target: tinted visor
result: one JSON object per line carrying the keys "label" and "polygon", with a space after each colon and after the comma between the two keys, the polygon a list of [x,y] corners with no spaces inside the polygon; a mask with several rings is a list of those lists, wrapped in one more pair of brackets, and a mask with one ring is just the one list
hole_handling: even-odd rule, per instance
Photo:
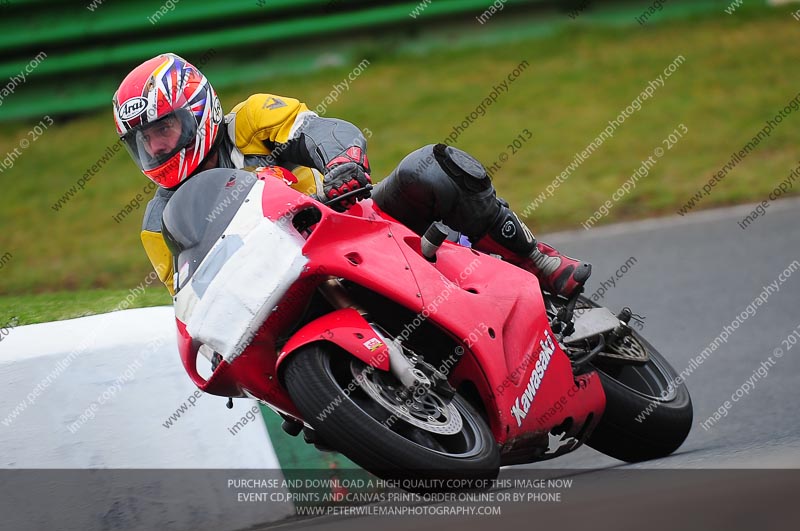
{"label": "tinted visor", "polygon": [[160,167],[176,154],[193,143],[197,132],[197,121],[189,110],[181,108],[154,122],[141,125],[123,135],[122,140],[134,160],[141,170],[150,170]]}

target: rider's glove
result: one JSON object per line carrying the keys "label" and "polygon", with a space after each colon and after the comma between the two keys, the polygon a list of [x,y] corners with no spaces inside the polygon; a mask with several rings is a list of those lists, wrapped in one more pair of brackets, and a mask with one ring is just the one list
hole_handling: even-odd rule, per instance
{"label": "rider's glove", "polygon": [[[324,171],[323,191],[326,198],[333,199],[348,192],[362,188],[371,183],[369,165],[366,155],[361,148],[353,146],[333,159],[325,166]],[[343,211],[351,207],[357,199],[362,199],[368,196],[368,192],[367,193],[346,199],[344,203],[340,202],[332,203],[331,207],[338,211]]]}

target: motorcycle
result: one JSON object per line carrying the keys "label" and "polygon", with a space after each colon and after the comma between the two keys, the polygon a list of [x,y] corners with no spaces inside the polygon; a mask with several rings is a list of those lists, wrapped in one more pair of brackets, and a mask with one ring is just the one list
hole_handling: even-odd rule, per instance
{"label": "motorcycle", "polygon": [[179,187],[163,213],[164,236],[175,259],[175,309],[180,357],[191,380],[204,392],[230,398],[256,398],[283,417],[284,430],[322,448],[337,450],[377,477],[495,479],[501,466],[552,459],[586,445],[617,459],[632,462],[670,455],[684,442],[692,422],[692,404],[685,385],[662,355],[629,324],[634,314],[627,308],[616,314],[580,295],[567,300],[543,292],[535,276],[494,256],[448,240],[448,228],[435,222],[422,237],[393,219],[367,198],[342,213],[285,185],[292,177],[283,167],[265,167],[256,172],[219,169],[202,172]]}

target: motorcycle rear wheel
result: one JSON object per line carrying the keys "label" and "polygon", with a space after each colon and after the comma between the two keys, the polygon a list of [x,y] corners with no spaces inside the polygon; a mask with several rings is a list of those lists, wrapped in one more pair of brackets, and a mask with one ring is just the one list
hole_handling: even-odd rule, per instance
{"label": "motorcycle rear wheel", "polygon": [[[587,441],[587,445],[607,455],[626,462],[636,462],[665,457],[673,453],[683,444],[691,428],[693,417],[693,406],[685,382],[677,383],[678,374],[664,357],[645,339],[636,330],[632,330],[624,348],[646,351],[649,359],[645,364],[622,364],[598,357],[589,363],[599,376],[606,396],[606,408],[599,424]],[[582,296],[579,304],[600,307]]]}
{"label": "motorcycle rear wheel", "polygon": [[[499,472],[500,456],[493,435],[481,416],[466,400],[456,394],[451,403],[461,417],[462,425],[460,430],[453,434],[440,434],[420,429],[393,414],[355,383],[351,367],[353,363],[365,365],[334,345],[327,343],[316,343],[299,349],[288,359],[284,381],[291,397],[307,423],[313,427],[325,445],[337,450],[365,469],[384,479],[426,479],[435,478],[483,480],[496,478]],[[389,379],[394,377],[381,373]]]}
{"label": "motorcycle rear wheel", "polygon": [[[693,419],[693,406],[685,382],[678,383],[678,374],[665,358],[633,328],[624,344],[614,348],[617,355],[626,350],[637,353],[646,352],[649,359],[644,363],[625,363],[598,355],[588,363],[588,368],[598,373],[606,398],[606,406],[600,422],[588,439],[586,444],[597,451],[626,462],[636,462],[665,457],[676,451],[687,438]],[[575,309],[602,307],[586,297],[580,296]],[[560,307],[559,301],[550,299],[556,310]]]}
{"label": "motorcycle rear wheel", "polygon": [[598,362],[592,362],[601,380],[606,397],[606,409],[599,424],[587,441],[589,446],[609,456],[628,462],[636,462],[668,456],[678,449],[684,442],[691,428],[693,413],[692,403],[685,383],[674,384],[677,374],[661,355],[643,338],[634,333],[634,337],[647,348],[650,359],[645,365],[604,365]]}

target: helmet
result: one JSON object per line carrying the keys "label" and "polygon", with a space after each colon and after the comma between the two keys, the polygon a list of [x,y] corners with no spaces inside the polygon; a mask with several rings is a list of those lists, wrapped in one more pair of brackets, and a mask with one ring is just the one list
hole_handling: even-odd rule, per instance
{"label": "helmet", "polygon": [[135,162],[147,177],[163,188],[174,188],[191,175],[202,165],[215,144],[223,117],[221,103],[211,85],[203,74],[191,64],[175,54],[166,53],[144,62],[126,76],[113,97],[113,109],[118,134]]}

